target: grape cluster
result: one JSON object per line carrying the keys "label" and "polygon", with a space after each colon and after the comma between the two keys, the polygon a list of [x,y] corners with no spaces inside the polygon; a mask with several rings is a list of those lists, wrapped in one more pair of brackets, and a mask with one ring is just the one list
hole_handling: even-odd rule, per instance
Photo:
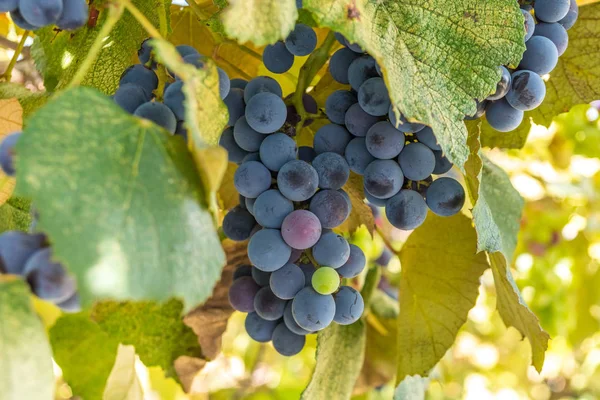
{"label": "grape cluster", "polygon": [[[138,117],[149,120],[162,127],[172,134],[180,135],[187,139],[187,130],[184,124],[185,112],[185,96],[183,92],[183,82],[174,74],[170,73],[170,81],[166,83],[162,95],[163,103],[156,100],[156,93],[159,83],[158,75],[153,71],[157,65],[153,58],[152,49],[147,39],[138,51],[139,64],[134,64],[124,71],[120,79],[119,86],[113,97],[115,102],[126,111]],[[205,61],[203,56],[192,46],[184,45],[178,45],[176,49],[185,62],[199,68],[203,67]],[[218,67],[220,96],[227,103],[230,91],[231,83],[227,73]]]}
{"label": "grape cluster", "polygon": [[279,84],[272,78],[261,76],[235,89],[240,101],[228,103],[231,119],[220,140],[220,144],[228,151],[230,160],[240,163],[233,180],[240,197],[239,205],[228,212],[223,221],[223,230],[226,236],[235,241],[249,240],[248,255],[251,265],[239,266],[229,293],[230,302],[236,310],[248,313],[245,325],[248,334],[255,340],[261,342],[272,341],[275,348],[280,354],[288,356],[296,354],[303,348],[306,335],[323,329],[335,321],[340,324],[352,324],[362,315],[364,304],[360,293],[350,286],[340,286],[341,278],[355,277],[365,268],[366,260],[362,250],[331,230],[341,225],[348,217],[352,207],[349,197],[342,187],[349,178],[350,170],[345,158],[334,152],[323,151],[318,154],[310,147],[297,148],[295,141],[280,130],[286,122],[287,110]]}
{"label": "grape cluster", "polygon": [[263,62],[265,66],[269,71],[278,74],[286,73],[292,66],[294,62],[295,56],[307,56],[316,48],[317,42],[317,36],[314,30],[310,27],[304,24],[299,23],[284,41],[280,41],[272,45],[266,46],[263,53]]}
{"label": "grape cluster", "polygon": [[54,24],[63,30],[73,30],[82,27],[88,20],[88,5],[86,0],[0,0],[0,12],[9,12],[14,23],[21,28],[27,30],[36,30],[43,27]]}
{"label": "grape cluster", "polygon": [[526,50],[521,61],[516,70],[510,70],[504,66],[500,67],[502,76],[495,92],[485,100],[479,103],[475,114],[466,119],[478,119],[485,113],[488,123],[496,130],[502,132],[508,132],[517,128],[523,120],[525,111],[529,111],[538,107],[544,99],[546,94],[546,87],[542,77],[552,71],[556,66],[559,58],[567,49],[569,40],[567,31],[575,24],[578,16],[578,8],[576,0],[536,0],[534,6],[524,5],[521,10],[524,17]]}
{"label": "grape cluster", "polygon": [[30,234],[17,231],[7,231],[0,235],[0,273],[5,274],[20,275],[26,280],[34,294],[44,300],[54,303],[64,311],[69,312],[76,312],[80,310],[80,303],[75,280],[60,263],[52,259],[52,252],[48,245],[46,236],[39,233]]}
{"label": "grape cluster", "polygon": [[345,46],[333,54],[330,61],[329,70],[334,80],[343,84],[349,84],[352,89],[335,91],[326,99],[325,112],[331,123],[320,128],[314,136],[314,148],[317,154],[328,152],[344,157],[350,169],[364,178],[365,197],[375,206],[385,206],[388,219],[397,229],[410,230],[421,225],[426,217],[428,209],[441,216],[450,216],[459,212],[465,201],[465,191],[457,181],[446,176],[433,180],[432,175],[443,175],[452,168],[452,164],[444,155],[431,128],[423,124],[410,122],[403,115],[397,120],[379,67],[373,57],[365,53],[358,45],[349,43],[343,36],[337,34],[338,41]]}

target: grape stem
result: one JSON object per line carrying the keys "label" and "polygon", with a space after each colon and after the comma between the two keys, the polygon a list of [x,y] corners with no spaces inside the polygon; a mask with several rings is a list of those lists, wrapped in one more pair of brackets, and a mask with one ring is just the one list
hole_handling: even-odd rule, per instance
{"label": "grape stem", "polygon": [[331,49],[336,40],[333,31],[330,31],[320,48],[313,52],[303,66],[301,67],[295,92],[292,98],[292,103],[296,109],[297,113],[301,118],[296,127],[296,132],[299,132],[307,118],[307,114],[303,104],[303,96],[306,90],[318,72],[328,60]]}
{"label": "grape stem", "polygon": [[396,255],[398,255],[398,251],[395,250],[392,244],[384,233],[379,226],[375,226],[376,231],[379,235],[384,243],[388,249]]}
{"label": "grape stem", "polygon": [[365,306],[365,314],[369,313],[368,312],[370,300],[378,285],[381,277],[381,270],[377,265],[371,267],[367,273],[363,287],[361,291],[361,295],[363,298]]}
{"label": "grape stem", "polygon": [[29,36],[30,32],[29,30],[26,30],[16,48],[12,58],[6,70],[1,77],[5,79],[8,82],[10,82],[12,76],[12,72],[17,62],[18,58],[23,50],[26,41]]}
{"label": "grape stem", "polygon": [[108,16],[85,58],[68,86],[70,88],[80,85],[88,72],[97,59],[101,50],[105,44],[105,40],[108,36],[122,15],[124,10],[123,4],[109,4],[109,11]]}

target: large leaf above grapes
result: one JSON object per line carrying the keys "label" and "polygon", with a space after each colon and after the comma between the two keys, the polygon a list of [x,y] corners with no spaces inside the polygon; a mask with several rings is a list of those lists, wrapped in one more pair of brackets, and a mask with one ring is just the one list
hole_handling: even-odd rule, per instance
{"label": "large leaf above grapes", "polygon": [[525,48],[523,41],[524,35],[523,18],[517,2],[513,0],[323,0],[304,0],[304,7],[313,13],[317,22],[343,33],[353,42],[357,42],[377,60],[383,71],[393,104],[408,117],[416,119],[432,126],[442,147],[453,162],[462,167],[468,157],[467,132],[463,122],[464,116],[475,112],[475,98],[482,99],[493,92],[500,77],[498,66],[518,63]]}
{"label": "large leaf above grapes", "polygon": [[108,98],[92,89],[80,88],[62,92],[30,118],[22,138],[17,145],[19,156],[17,163],[17,191],[33,200],[40,215],[38,228],[49,234],[55,256],[75,274],[84,303],[100,298],[164,300],[171,297],[183,298],[186,311],[206,299],[219,278],[225,259],[212,219],[203,200],[203,189],[191,156],[181,137],[170,137],[167,132],[148,121],[134,118],[123,111]]}

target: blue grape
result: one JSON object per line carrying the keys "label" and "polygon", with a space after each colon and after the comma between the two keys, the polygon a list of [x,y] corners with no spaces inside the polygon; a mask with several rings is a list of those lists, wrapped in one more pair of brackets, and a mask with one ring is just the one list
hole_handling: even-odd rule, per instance
{"label": "blue grape", "polygon": [[254,312],[254,300],[258,291],[262,288],[249,276],[244,276],[235,280],[230,287],[228,294],[229,302],[235,310],[243,312]]}
{"label": "blue grape", "polygon": [[352,203],[350,197],[347,192],[342,189],[338,189],[337,192],[341,194],[343,194],[342,195],[348,204],[349,210],[352,210]]}
{"label": "blue grape", "polygon": [[365,53],[363,49],[357,44],[353,43],[350,43],[347,38],[344,37],[341,33],[337,32],[335,32],[336,39],[337,39],[339,43],[356,53],[362,54]]}
{"label": "blue grape", "polygon": [[87,23],[89,16],[89,9],[86,0],[63,0],[63,10],[61,15],[55,24],[62,30],[73,30],[82,27]]}
{"label": "blue grape", "polygon": [[392,160],[375,160],[366,167],[364,174],[364,188],[374,197],[384,199],[391,197],[400,191],[402,185],[404,180],[404,175],[398,163]]}
{"label": "blue grape", "polygon": [[247,315],[245,322],[245,327],[246,331],[251,338],[256,341],[261,343],[265,343],[271,341],[275,329],[279,323],[278,321],[269,321],[262,318],[255,312],[252,312]]}
{"label": "blue grape", "polygon": [[465,202],[465,191],[458,181],[447,177],[443,177],[434,181],[429,187],[426,193],[426,199],[427,205],[431,211],[440,216],[452,216],[459,212],[462,208]]}
{"label": "blue grape", "polygon": [[292,356],[298,354],[303,348],[305,344],[306,338],[293,332],[287,327],[285,323],[280,323],[274,330],[272,338],[273,346],[278,353],[284,356]]}
{"label": "blue grape", "polygon": [[311,333],[310,331],[304,329],[298,325],[293,316],[292,307],[293,302],[289,301],[286,306],[284,313],[283,319],[286,326],[290,331],[298,335],[305,336]]}
{"label": "blue grape", "polygon": [[408,121],[403,114],[400,114],[400,122],[401,123],[397,124],[398,121],[394,112],[393,105],[390,105],[388,112],[388,116],[391,124],[397,129],[402,132],[407,133],[416,133],[425,128],[426,125],[416,122],[413,123]]}
{"label": "blue grape", "polygon": [[416,137],[419,142],[424,144],[432,150],[436,150],[437,151],[442,149],[438,142],[433,131],[430,127],[427,127],[422,130],[416,133]]}
{"label": "blue grape", "polygon": [[270,77],[266,76],[260,76],[251,80],[246,86],[244,90],[244,99],[247,105],[251,98],[260,93],[272,93],[280,97],[282,96],[282,91],[281,87],[278,82],[274,79]]}
{"label": "blue grape", "polygon": [[331,75],[333,79],[339,83],[344,84],[349,84],[348,72],[350,65],[359,55],[351,50],[347,48],[341,48],[334,53],[331,58],[329,64],[329,70]]}
{"label": "blue grape", "polygon": [[303,0],[296,0],[296,6],[299,10],[300,9],[303,7]]}
{"label": "blue grape", "polygon": [[231,90],[232,89],[236,88],[244,90],[248,84],[248,81],[245,80],[240,78],[235,78],[230,81]]}
{"label": "blue grape", "polygon": [[[193,52],[183,56],[182,56],[185,63],[192,65],[197,68],[200,69],[205,67],[205,57],[201,54],[197,52]],[[179,79],[178,77],[175,78]]]}
{"label": "blue grape", "polygon": [[385,247],[384,248],[381,254],[375,261],[376,264],[381,266],[386,268],[389,264],[393,256],[393,254],[389,248]]}
{"label": "blue grape", "polygon": [[255,267],[252,267],[251,274],[252,277],[257,284],[261,287],[268,286],[270,283],[270,277],[272,273],[270,272],[261,271],[261,270]]}
{"label": "blue grape", "polygon": [[36,30],[41,27],[31,24],[25,20],[25,19],[21,14],[19,9],[15,9],[17,10],[12,11],[10,16],[15,25],[24,30]]}
{"label": "blue grape", "polygon": [[379,118],[371,115],[365,112],[358,103],[354,103],[346,112],[345,117],[345,125],[348,131],[355,136],[362,137],[366,136],[369,129],[375,124],[379,121]]}
{"label": "blue grape", "polygon": [[81,305],[80,298],[78,293],[76,293],[72,295],[72,296],[65,300],[56,304],[61,310],[62,312],[69,313],[73,313],[80,312],[81,310]]}
{"label": "blue grape", "polygon": [[549,23],[557,22],[566,17],[569,11],[570,7],[570,0],[537,0],[534,4],[534,9],[536,17],[541,21]]}
{"label": "blue grape", "polygon": [[271,185],[271,174],[267,168],[262,163],[255,161],[250,161],[240,165],[234,175],[234,185],[239,193],[248,198],[257,198],[262,193],[269,189]]}
{"label": "blue grape", "polygon": [[190,55],[199,55],[199,52],[193,47],[189,45],[179,45],[175,47],[180,56],[183,58]]}
{"label": "blue grape", "polygon": [[283,221],[287,215],[294,211],[294,206],[292,202],[281,194],[278,190],[271,189],[261,194],[256,200],[253,206],[253,214],[259,224],[264,227],[277,229],[281,228]]}
{"label": "blue grape", "polygon": [[305,286],[313,287],[312,286],[312,277],[314,274],[316,270],[314,266],[309,262],[310,263],[300,264],[299,263],[299,267],[303,272],[305,276]]}
{"label": "blue grape", "polygon": [[247,122],[246,117],[243,116],[238,119],[233,128],[233,133],[234,139],[237,145],[242,149],[249,152],[257,152],[264,140],[268,136],[266,136],[261,133],[256,131],[249,126]]}
{"label": "blue grape", "polygon": [[252,266],[250,265],[241,265],[236,268],[236,269],[233,274],[233,279],[234,281],[242,277],[247,276],[252,277]]}
{"label": "blue grape", "polygon": [[262,318],[266,320],[273,321],[277,320],[283,317],[286,301],[279,298],[274,294],[269,286],[265,286],[259,290],[254,299],[254,308],[257,314]]}
{"label": "blue grape", "polygon": [[151,37],[142,42],[140,49],[138,51],[138,59],[140,63],[145,65],[145,64],[149,63],[150,60],[152,56],[152,52],[153,48],[150,44]]}
{"label": "blue grape", "polygon": [[133,115],[149,120],[165,129],[172,134],[175,133],[177,126],[177,120],[171,109],[162,103],[154,102],[147,102],[138,107],[135,111]]}
{"label": "blue grape", "polygon": [[27,260],[44,246],[46,239],[44,235],[40,234],[28,234],[24,232],[16,231],[6,231],[0,235],[0,271],[10,274],[18,275],[22,275]]}
{"label": "blue grape", "polygon": [[321,224],[317,216],[311,212],[306,210],[295,210],[284,219],[281,230],[282,236],[285,242],[294,249],[304,250],[310,248],[316,244],[321,237],[322,229]]}
{"label": "blue grape", "polygon": [[357,98],[355,94],[347,90],[339,90],[330,94],[326,101],[325,112],[329,120],[334,123],[341,125],[345,123],[345,114],[350,107],[357,102]]}
{"label": "blue grape", "polygon": [[378,207],[385,207],[385,206],[387,199],[384,198],[382,199],[377,198],[372,195],[366,190],[364,192],[365,197],[369,203],[374,205]]}
{"label": "blue grape", "polygon": [[434,151],[435,161],[435,167],[433,173],[434,174],[439,175],[443,174],[447,172],[451,169],[453,165],[448,159],[448,158],[444,156],[442,151]]}
{"label": "blue grape", "polygon": [[277,184],[279,189],[284,196],[293,201],[305,201],[312,197],[318,188],[319,179],[316,170],[309,164],[300,160],[292,160],[284,165],[279,171],[277,178]]}
{"label": "blue grape", "polygon": [[256,223],[255,218],[246,210],[239,206],[237,206],[228,212],[223,221],[223,226],[222,226],[225,236],[234,241],[244,241],[250,238],[250,235]]}
{"label": "blue grape", "polygon": [[540,23],[535,26],[535,30],[532,36],[542,36],[550,39],[557,48],[559,57],[563,55],[566,50],[568,46],[569,41],[569,37],[567,31],[561,24],[557,23]]}
{"label": "blue grape", "polygon": [[347,146],[345,150],[345,157],[350,169],[358,174],[363,175],[366,168],[375,159],[367,149],[366,144],[365,138],[358,137],[351,140]]}
{"label": "blue grape", "polygon": [[41,27],[53,24],[59,19],[63,11],[63,0],[19,0],[19,11],[22,17],[30,24],[39,27]]}
{"label": "blue grape", "polygon": [[[224,100],[224,102],[228,109],[229,115],[228,126],[234,126],[239,119],[245,115],[245,110],[244,93],[243,89],[236,88],[232,88],[227,96]],[[165,101],[166,104],[166,98]]]}
{"label": "blue grape", "polygon": [[245,198],[245,206],[248,212],[250,212],[253,216],[254,214],[254,205],[256,201],[256,198]]}
{"label": "blue grape", "polygon": [[[219,145],[227,150],[230,163],[231,162],[240,163],[248,154],[248,152],[242,149],[236,142],[234,136],[234,127],[229,127],[223,131],[219,141]],[[243,195],[247,198],[249,196]]]}
{"label": "blue grape", "polygon": [[383,79],[379,77],[371,78],[364,82],[361,86],[358,93],[358,101],[362,109],[367,113],[373,116],[384,116],[388,111],[391,104],[387,88]]}
{"label": "blue grape", "polygon": [[523,111],[528,111],[537,108],[543,101],[546,94],[546,87],[544,82],[540,76],[532,71],[523,70],[513,73],[511,87],[506,96],[506,101],[515,109]]}
{"label": "blue grape", "polygon": [[435,157],[431,149],[424,144],[416,142],[408,144],[403,150],[398,158],[400,166],[405,177],[410,180],[418,181],[426,178],[433,173],[435,166]]}
{"label": "blue grape", "polygon": [[523,120],[524,112],[520,110],[517,110],[510,105],[504,98],[500,100],[489,103],[486,109],[486,118],[491,127],[500,132],[508,132],[517,128]]}
{"label": "blue grape", "polygon": [[308,163],[312,163],[312,162],[316,157],[317,155],[313,148],[309,146],[300,146],[298,150],[298,159],[304,161]]}
{"label": "blue grape", "polygon": [[556,66],[558,62],[558,49],[551,40],[543,36],[533,36],[526,44],[526,50],[520,63],[518,68],[521,70],[529,70],[541,75],[549,74]]}
{"label": "blue grape", "polygon": [[244,163],[250,161],[257,161],[262,163],[260,156],[258,152],[251,152],[253,153],[249,153],[243,158],[241,163]]}
{"label": "blue grape", "polygon": [[373,57],[365,55],[354,60],[350,65],[348,72],[348,80],[352,88],[353,89],[358,92],[360,88],[368,79],[373,78],[379,76],[376,69],[376,63]]}
{"label": "blue grape", "polygon": [[285,40],[285,45],[291,54],[298,56],[307,56],[316,48],[317,42],[317,36],[314,30],[310,27],[304,24],[298,23]]}
{"label": "blue grape", "polygon": [[225,99],[228,95],[230,91],[230,81],[229,77],[225,71],[219,67],[217,69],[219,80],[219,91],[221,99]]}
{"label": "blue grape", "polygon": [[288,263],[270,275],[270,288],[275,295],[281,299],[286,300],[293,299],[296,294],[305,286],[305,277],[303,271],[296,265],[292,263]]}
{"label": "blue grape", "polygon": [[[500,67],[501,73],[501,78],[497,85],[496,91],[492,95],[488,96],[487,100],[498,100],[504,97],[508,92],[510,88],[511,82],[511,75],[507,68],[503,66]],[[433,150],[439,150],[438,148]],[[479,107],[478,110],[479,112]]]}
{"label": "blue grape", "polygon": [[478,119],[484,115],[486,111],[487,106],[490,102],[488,100],[485,100],[481,101],[476,101],[476,109],[475,113],[469,116],[465,116],[465,120],[474,120]]}
{"label": "blue grape", "polygon": [[396,129],[387,121],[381,121],[372,126],[367,133],[365,145],[368,151],[377,159],[391,159],[399,155],[402,150],[403,150],[405,142],[405,134]]}
{"label": "blue grape", "polygon": [[334,318],[335,314],[335,302],[333,296],[329,295],[320,295],[311,287],[305,287],[297,294],[292,303],[292,312],[294,319],[299,326],[304,329],[311,332],[318,331],[323,329],[330,325]]}
{"label": "blue grape", "polygon": [[366,265],[366,257],[363,251],[357,246],[353,244],[350,244],[350,255],[346,263],[342,266],[336,270],[343,278],[352,278],[358,276],[364,269]]}
{"label": "blue grape", "polygon": [[17,9],[18,7],[18,1],[20,0],[0,0],[0,12],[11,12]]}
{"label": "blue grape", "polygon": [[524,18],[524,25],[526,34],[525,37],[525,42],[527,42],[533,35],[535,29],[536,23],[535,25],[535,20],[529,11],[525,10],[522,9],[521,11]]}
{"label": "blue grape", "polygon": [[35,252],[27,261],[23,273],[33,292],[37,296],[42,299],[56,303],[62,302],[68,299],[76,293],[76,285],[75,278],[69,275],[63,266],[59,263],[52,260],[51,250],[47,248]]}
{"label": "blue grape", "polygon": [[344,237],[333,232],[329,232],[322,235],[318,242],[312,247],[312,255],[317,263],[322,266],[327,266],[335,269],[340,267],[348,261],[350,254],[350,247],[347,241]]}
{"label": "blue grape", "polygon": [[0,143],[0,169],[8,176],[14,176],[16,172],[15,165],[15,156],[16,152],[15,147],[18,141],[22,134],[21,132],[15,132],[5,137]]}
{"label": "blue grape", "polygon": [[336,312],[335,311],[334,321],[341,325],[349,325],[357,321],[362,315],[364,311],[364,301],[360,293],[353,288],[348,286],[342,286],[338,292],[334,296]]}
{"label": "blue grape", "polygon": [[427,215],[427,204],[421,195],[417,191],[403,189],[396,195],[387,201],[385,210],[387,218],[392,225],[398,229],[405,230],[411,230],[416,228],[423,223]]}
{"label": "blue grape", "polygon": [[253,96],[247,103],[245,114],[248,124],[255,130],[261,133],[267,134],[275,132],[281,128],[286,121],[287,111],[284,101],[280,97],[273,93],[263,92]]}
{"label": "blue grape", "polygon": [[341,225],[348,217],[351,211],[348,202],[343,194],[335,190],[322,190],[313,196],[310,203],[309,210],[317,216],[323,228],[332,229]]}
{"label": "blue grape", "polygon": [[317,154],[328,152],[334,152],[343,155],[346,147],[352,138],[349,132],[342,126],[334,124],[327,124],[316,131],[313,141],[313,147]]}
{"label": "blue grape", "polygon": [[281,74],[287,72],[292,66],[294,62],[294,56],[287,48],[283,42],[276,42],[275,44],[266,46],[262,56],[263,63],[268,70],[276,74]]}
{"label": "blue grape", "polygon": [[286,264],[291,254],[291,248],[283,239],[281,232],[275,229],[262,229],[252,236],[248,245],[248,255],[251,262],[255,267],[263,271],[272,272],[277,270]]}
{"label": "blue grape", "polygon": [[181,121],[185,119],[185,96],[182,89],[183,87],[183,81],[177,81],[169,85],[169,86],[165,91],[163,101],[165,105],[169,107],[175,116],[177,120]]}
{"label": "blue grape", "polygon": [[288,136],[282,133],[276,133],[266,137],[260,146],[259,154],[264,165],[272,171],[278,171],[288,162],[296,159],[297,148],[294,140]]}
{"label": "blue grape", "polygon": [[570,0],[570,5],[569,10],[566,16],[557,23],[559,23],[567,30],[568,30],[573,27],[578,18],[578,5],[576,0]]}
{"label": "blue grape", "polygon": [[144,89],[136,85],[132,84],[126,84],[119,87],[116,92],[114,96],[114,102],[127,112],[131,114],[135,112],[138,107],[147,102],[151,100],[151,94],[147,93]]}
{"label": "blue grape", "polygon": [[336,153],[330,152],[320,153],[313,161],[312,166],[317,172],[319,179],[319,187],[323,189],[332,189],[336,190],[342,188],[348,180],[350,175],[350,169],[344,157]]}

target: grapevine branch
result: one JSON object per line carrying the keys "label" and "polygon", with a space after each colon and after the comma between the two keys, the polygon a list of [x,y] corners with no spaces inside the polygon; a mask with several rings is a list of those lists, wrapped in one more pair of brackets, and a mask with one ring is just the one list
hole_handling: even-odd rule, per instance
{"label": "grapevine branch", "polygon": [[23,50],[26,41],[29,36],[30,32],[31,31],[27,30],[23,34],[23,35],[15,50],[14,54],[6,70],[2,75],[2,76],[6,81],[10,82],[12,76],[12,72],[17,62],[19,56]]}

